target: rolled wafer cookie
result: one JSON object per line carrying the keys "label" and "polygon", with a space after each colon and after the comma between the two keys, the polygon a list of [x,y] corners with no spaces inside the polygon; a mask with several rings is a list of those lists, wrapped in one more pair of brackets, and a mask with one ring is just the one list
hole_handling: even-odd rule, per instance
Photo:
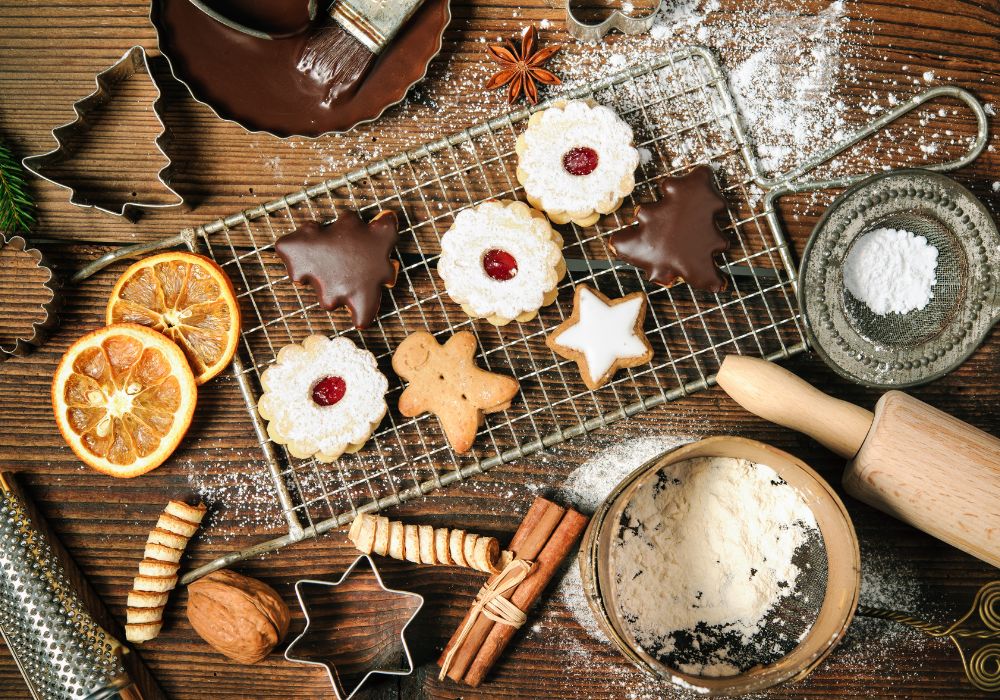
{"label": "rolled wafer cookie", "polygon": [[417,525],[408,524],[404,524],[404,550],[406,560],[415,563],[420,563],[419,532]]}
{"label": "rolled wafer cookie", "polygon": [[134,643],[141,643],[155,639],[158,635],[162,627],[162,622],[152,622],[148,623],[126,623],[126,635],[128,640]]}
{"label": "rolled wafer cookie", "polygon": [[463,566],[487,573],[496,573],[512,559],[512,553],[501,550],[498,539],[465,532],[459,529],[437,528],[427,525],[406,524],[369,513],[363,513],[356,516],[348,531],[348,538],[360,551],[428,565]]}
{"label": "rolled wafer cookie", "polygon": [[163,610],[178,580],[179,562],[191,536],[196,533],[207,510],[203,503],[193,506],[181,501],[170,500],[147,539],[143,558],[138,567],[138,574],[133,581],[133,587],[128,596],[125,631],[127,640],[137,644],[157,638],[162,626]]}

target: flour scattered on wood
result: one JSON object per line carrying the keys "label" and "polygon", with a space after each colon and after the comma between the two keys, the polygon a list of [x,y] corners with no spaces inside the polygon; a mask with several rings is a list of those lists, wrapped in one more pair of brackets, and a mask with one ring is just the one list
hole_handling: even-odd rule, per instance
{"label": "flour scattered on wood", "polygon": [[591,515],[615,486],[633,471],[647,461],[666,451],[687,443],[693,441],[693,438],[661,435],[654,437],[631,439],[614,446],[581,465],[569,476],[559,491],[559,495],[573,503],[580,512]]}
{"label": "flour scattered on wood", "polygon": [[224,462],[217,464],[190,461],[186,466],[189,487],[200,496],[209,508],[200,538],[207,541],[218,540],[228,542],[238,535],[258,537],[266,533],[282,534],[286,524],[281,515],[274,486],[266,467],[257,460],[248,463]]}

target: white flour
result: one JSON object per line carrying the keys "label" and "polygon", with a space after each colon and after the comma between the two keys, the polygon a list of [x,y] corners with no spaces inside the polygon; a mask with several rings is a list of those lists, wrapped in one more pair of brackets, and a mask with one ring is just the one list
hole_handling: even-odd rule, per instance
{"label": "white flour", "polygon": [[610,553],[620,611],[635,638],[648,653],[666,658],[686,644],[704,653],[704,662],[677,664],[682,671],[709,676],[733,675],[741,670],[731,660],[729,644],[708,646],[734,633],[745,646],[762,630],[767,614],[784,598],[795,593],[800,570],[793,562],[793,554],[818,530],[813,514],[802,498],[769,467],[734,458],[696,458],[668,467],[636,493],[623,514],[620,539]]}
{"label": "white flour", "polygon": [[[692,441],[694,438],[660,435],[649,437],[624,440],[602,451],[573,471],[558,492],[561,497],[574,504],[577,509],[590,516],[615,486],[636,468],[665,451]],[[568,608],[576,620],[591,637],[606,641],[584,595],[578,566],[574,560],[569,566],[558,587],[556,595]]]}
{"label": "white flour", "polygon": [[854,243],[845,261],[843,270],[844,282],[851,294],[864,303],[876,314],[881,316],[891,313],[903,314],[924,308],[933,298],[933,288],[936,282],[935,270],[937,266],[938,250],[927,242],[927,238],[902,230],[881,228],[864,234]]}
{"label": "white flour", "polygon": [[665,451],[692,441],[693,438],[662,435],[650,437],[626,440],[598,454],[574,470],[559,491],[560,495],[573,503],[580,512],[591,515],[615,486],[636,468]]}

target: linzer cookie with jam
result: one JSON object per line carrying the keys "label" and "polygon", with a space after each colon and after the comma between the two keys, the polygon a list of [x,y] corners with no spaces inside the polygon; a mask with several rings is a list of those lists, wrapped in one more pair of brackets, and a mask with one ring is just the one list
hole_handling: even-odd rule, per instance
{"label": "linzer cookie with jam", "polygon": [[324,225],[314,221],[308,222],[276,242],[275,249],[283,261],[291,279],[298,283],[309,283],[313,288],[323,309],[331,310],[344,306],[349,310],[354,325],[360,329],[367,328],[376,317],[381,301],[382,289],[394,287],[399,266],[390,256],[398,240],[398,221],[394,211],[382,211],[367,225],[355,211],[343,213],[337,220]]}
{"label": "linzer cookie with jam", "polygon": [[350,340],[340,337],[333,339],[320,335],[311,335],[301,344],[288,344],[278,352],[276,362],[261,375],[263,394],[258,403],[258,412],[267,422],[268,434],[274,442],[285,445],[291,455],[298,458],[314,458],[321,462],[332,462],[346,452],[355,453],[366,443],[385,415],[387,407],[384,397],[388,389],[388,380],[379,370],[372,354],[355,346]]}
{"label": "linzer cookie with jam", "polygon": [[592,226],[602,215],[614,212],[635,187],[634,173],[639,164],[639,151],[633,146],[633,131],[613,110],[590,101],[561,102],[530,117],[527,128],[517,139],[515,149],[518,156],[517,178],[524,187],[528,202],[546,213],[553,223],[562,224],[573,222],[581,226]]}
{"label": "linzer cookie with jam", "polygon": [[483,318],[496,325],[504,325],[514,320],[523,322],[534,318],[541,307],[551,304],[556,299],[558,283],[567,271],[561,251],[563,240],[541,213],[520,202],[512,201],[487,201],[477,206],[461,211],[456,217],[453,225],[442,239],[438,271],[449,295],[472,318]]}
{"label": "linzer cookie with jam", "polygon": [[718,229],[714,219],[726,209],[725,203],[715,186],[711,169],[707,166],[700,166],[683,176],[666,178],[659,183],[660,201],[639,206],[636,210],[637,225],[615,232],[609,239],[610,247],[618,258],[641,269],[652,282],[668,287],[684,282],[696,289],[713,292],[725,291],[727,283],[717,267],[714,258],[729,248],[729,242]]}

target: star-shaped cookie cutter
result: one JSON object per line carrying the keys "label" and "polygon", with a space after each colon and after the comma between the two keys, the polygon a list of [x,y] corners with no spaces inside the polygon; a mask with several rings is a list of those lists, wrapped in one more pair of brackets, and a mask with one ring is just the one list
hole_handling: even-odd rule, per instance
{"label": "star-shaped cookie cutter", "polygon": [[[284,654],[285,659],[292,662],[323,667],[327,672],[338,700],[352,700],[372,675],[406,676],[413,672],[414,665],[405,636],[408,626],[424,606],[424,599],[420,594],[388,588],[383,582],[376,566],[368,555],[360,555],[336,582],[307,579],[298,580],[295,585],[296,595],[306,620],[306,627],[287,647]],[[319,636],[320,632],[312,630],[314,619],[310,614],[310,607],[317,593],[308,591],[310,587],[334,588],[346,583],[361,561],[367,562],[379,588],[386,593],[410,598],[415,601],[412,610],[405,613],[407,617],[399,632],[399,639],[406,668],[394,669],[381,669],[376,662],[370,662],[366,672],[355,683],[353,688],[345,688],[339,667],[330,660],[330,654],[320,658],[316,653],[308,653],[314,635]],[[330,645],[330,639],[317,639],[318,645]]]}
{"label": "star-shaped cookie cutter", "polygon": [[[85,208],[93,208],[118,216],[124,216],[128,207],[147,209],[174,207],[183,203],[183,197],[169,185],[173,161],[164,149],[164,143],[169,138],[167,128],[162,115],[162,93],[150,69],[147,53],[142,46],[136,45],[127,50],[113,65],[98,73],[95,78],[96,90],[73,104],[76,118],[72,121],[51,129],[51,133],[57,144],[56,148],[46,153],[24,158],[21,163],[28,171],[45,180],[70,191],[70,203]],[[111,101],[118,85],[139,74],[146,74],[157,93],[151,106],[161,130],[154,140],[154,144],[167,163],[157,172],[157,179],[173,199],[163,202],[152,202],[129,199],[116,201],[114,206],[107,206],[94,202],[79,194],[73,186],[50,177],[44,173],[46,168],[66,160],[73,156],[81,139],[91,128],[96,110]]]}
{"label": "star-shaped cookie cutter", "polygon": [[593,24],[585,22],[578,17],[574,9],[574,4],[579,0],[567,0],[565,5],[567,20],[566,25],[569,32],[573,37],[581,41],[592,43],[599,41],[609,32],[613,29],[627,35],[633,35],[648,32],[652,27],[656,18],[665,5],[667,0],[661,0],[657,5],[648,15],[634,16],[626,14],[620,10],[613,10],[609,16],[599,23]]}

